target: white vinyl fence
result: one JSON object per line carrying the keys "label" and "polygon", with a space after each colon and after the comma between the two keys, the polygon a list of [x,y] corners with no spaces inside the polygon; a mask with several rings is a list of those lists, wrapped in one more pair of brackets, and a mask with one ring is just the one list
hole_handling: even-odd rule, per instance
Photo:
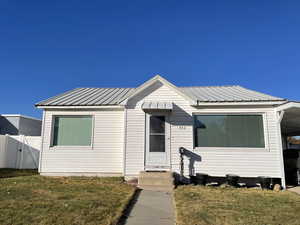
{"label": "white vinyl fence", "polygon": [[16,136],[4,135],[0,135],[0,168],[5,168],[28,169],[33,169],[38,168],[39,156],[40,149],[41,145],[41,136],[28,136],[20,135]]}

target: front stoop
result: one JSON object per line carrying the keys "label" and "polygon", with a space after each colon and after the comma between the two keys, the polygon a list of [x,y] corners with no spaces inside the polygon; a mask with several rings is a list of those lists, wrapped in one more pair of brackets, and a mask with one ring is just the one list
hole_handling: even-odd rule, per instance
{"label": "front stoop", "polygon": [[138,182],[138,187],[145,190],[162,191],[170,192],[173,190],[174,186],[174,180],[173,173],[168,171],[164,172],[155,172],[141,171],[139,175]]}

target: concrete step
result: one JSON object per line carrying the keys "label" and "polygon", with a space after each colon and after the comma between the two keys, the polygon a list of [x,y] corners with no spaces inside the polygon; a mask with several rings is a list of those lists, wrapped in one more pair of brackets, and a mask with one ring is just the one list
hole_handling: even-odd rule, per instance
{"label": "concrete step", "polygon": [[140,172],[138,180],[138,187],[145,190],[162,191],[170,192],[173,190],[174,186],[174,180],[173,173],[171,172],[149,172],[143,171],[141,172]]}
{"label": "concrete step", "polygon": [[168,171],[162,172],[155,172],[141,171],[139,175],[139,177],[151,177],[155,178],[153,177],[160,178],[173,178],[173,173]]}
{"label": "concrete step", "polygon": [[174,181],[174,179],[172,178],[168,178],[152,177],[145,177],[141,176],[143,177],[139,177],[138,181],[138,185],[153,185],[164,186],[168,186],[173,185]]}
{"label": "concrete step", "polygon": [[156,191],[168,192],[172,192],[174,188],[174,185],[168,186],[151,185],[150,185],[139,185],[138,187],[141,189],[145,190]]}

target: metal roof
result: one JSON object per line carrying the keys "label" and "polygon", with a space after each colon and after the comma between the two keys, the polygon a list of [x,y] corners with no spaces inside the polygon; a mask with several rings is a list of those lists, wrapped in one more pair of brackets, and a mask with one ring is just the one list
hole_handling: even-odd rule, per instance
{"label": "metal roof", "polygon": [[84,106],[105,105],[117,105],[127,97],[129,93],[134,89],[131,88],[77,88],[59,95],[40,102],[35,105],[38,106]]}
{"label": "metal roof", "polygon": [[143,102],[141,108],[145,110],[153,109],[162,110],[172,110],[173,108],[173,103],[171,102],[156,102],[152,101],[150,102]]}
{"label": "metal roof", "polygon": [[[133,92],[135,88],[77,88],[64,93],[40,102],[35,105],[38,106],[89,106],[112,105],[117,105],[128,97]],[[268,101],[285,101],[286,99],[276,97],[265,94],[244,88],[240,86],[211,86],[203,87],[200,86],[196,87],[178,87],[181,91],[192,98],[197,100],[200,102],[245,102]]]}
{"label": "metal roof", "polygon": [[248,89],[242,87],[237,85],[232,86],[218,86],[196,87],[181,87],[180,89],[186,94],[192,97],[192,98],[196,98],[199,102],[242,102],[265,101],[284,101],[285,99],[272,96]]}

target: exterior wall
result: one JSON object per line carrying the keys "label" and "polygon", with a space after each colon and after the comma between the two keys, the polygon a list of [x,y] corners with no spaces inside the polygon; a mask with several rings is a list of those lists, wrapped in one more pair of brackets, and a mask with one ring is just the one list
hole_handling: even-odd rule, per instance
{"label": "exterior wall", "polygon": [[[43,116],[44,120],[43,123],[42,148],[39,171],[43,175],[86,175],[90,174],[95,175],[107,174],[116,175],[122,175],[123,171],[123,151],[124,135],[124,113],[123,109],[108,110],[102,109],[104,110],[79,110],[57,111],[45,110]],[[50,147],[52,128],[52,119],[54,115],[93,115],[93,129],[92,146],[84,147],[73,146],[55,147]]]}
{"label": "exterior wall", "polygon": [[[280,155],[280,134],[278,134],[277,117],[275,110],[271,107],[265,108],[254,108],[250,106],[219,108],[208,107],[202,108],[194,108],[189,105],[188,101],[161,83],[158,82],[153,85],[131,99],[128,102],[126,117],[127,118],[126,133],[126,156],[125,175],[129,177],[133,176],[137,176],[140,171],[144,170],[145,143],[145,113],[141,108],[141,104],[145,101],[166,101],[174,103],[174,109],[170,115],[171,131],[170,143],[171,147],[171,170],[179,173],[180,169],[180,162],[179,147],[183,147],[190,151],[190,157],[185,157],[184,163],[185,167],[185,175],[189,175],[190,170],[194,170],[198,172],[206,173],[212,176],[224,176],[229,173],[233,173],[243,177],[269,176],[281,178]],[[223,149],[219,148],[207,149],[194,149],[193,142],[193,113],[264,113],[266,144],[266,149]]]}
{"label": "exterior wall", "polygon": [[17,115],[12,116],[6,116],[2,115],[4,116],[0,116],[0,134],[3,135],[7,134],[12,135],[19,135],[36,136],[40,136],[41,134],[41,128],[42,122],[41,120],[33,119]]}
{"label": "exterior wall", "polygon": [[35,136],[40,136],[41,134],[41,130],[42,122],[41,120],[37,120],[23,117],[20,117],[19,128],[19,133],[20,135]]}
{"label": "exterior wall", "polygon": [[12,117],[8,117],[0,116],[0,134],[3,135],[7,134],[12,135],[18,135],[19,133],[19,123],[20,117],[16,116]]}

